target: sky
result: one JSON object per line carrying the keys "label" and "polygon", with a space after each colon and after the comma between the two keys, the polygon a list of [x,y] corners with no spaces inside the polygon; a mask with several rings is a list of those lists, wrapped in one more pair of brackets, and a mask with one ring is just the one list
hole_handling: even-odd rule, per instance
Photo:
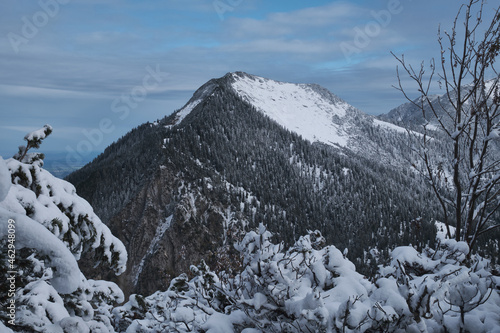
{"label": "sky", "polygon": [[15,154],[26,133],[50,124],[54,129],[40,149],[49,157],[51,153],[65,154],[68,161],[87,160],[140,124],[162,118],[183,106],[200,86],[212,78],[220,77],[229,72],[240,71],[281,81],[320,84],[362,111],[375,115],[387,112],[406,101],[393,86],[397,84],[396,72],[397,60],[389,53],[404,54],[407,61],[416,65],[439,55],[437,35],[439,23],[445,30],[450,28],[460,4],[458,0],[400,0],[312,1],[214,0],[18,0],[0,2],[0,155],[6,158]]}

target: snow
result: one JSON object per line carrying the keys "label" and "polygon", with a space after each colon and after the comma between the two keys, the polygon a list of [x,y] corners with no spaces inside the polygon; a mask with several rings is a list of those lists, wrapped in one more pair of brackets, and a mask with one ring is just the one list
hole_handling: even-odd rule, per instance
{"label": "snow", "polygon": [[440,125],[436,123],[428,123],[426,126],[427,129],[433,131],[437,131],[441,129]]}
{"label": "snow", "polygon": [[426,258],[421,255],[416,249],[410,246],[402,246],[394,249],[391,253],[392,260],[391,265],[395,267],[402,263],[405,263],[412,266],[414,265],[419,266],[427,270],[432,270],[440,263],[430,261]]}
{"label": "snow", "polygon": [[9,170],[5,162],[2,157],[1,155],[0,158],[0,202],[3,201],[6,197],[10,189],[11,185],[11,175]]}
{"label": "snow", "polygon": [[320,87],[315,85],[286,83],[263,78],[243,73],[232,73],[233,80],[232,86],[242,99],[250,103],[258,110],[287,129],[300,135],[305,139],[314,142],[320,142],[330,145],[351,148],[352,143],[356,138],[356,130],[352,128],[357,126],[354,119],[358,116],[373,121],[373,125],[388,130],[406,134],[407,130],[398,126],[361,113],[356,109],[341,99]]}
{"label": "snow", "polygon": [[184,307],[186,308],[179,308],[172,316],[172,320],[180,322],[192,322],[195,318],[194,311],[190,308]]}
{"label": "snow", "polygon": [[64,331],[64,332],[81,333],[90,333],[90,330],[83,319],[78,317],[67,317],[60,321],[60,325]]}
{"label": "snow", "polygon": [[75,258],[63,242],[43,226],[35,221],[24,215],[10,212],[0,207],[0,218],[3,222],[0,226],[0,238],[7,237],[8,231],[6,220],[11,219],[15,221],[16,239],[16,248],[20,249],[24,247],[29,248],[35,248],[40,255],[46,255],[50,257],[50,261],[49,266],[54,268],[53,276],[51,279],[51,283],[58,292],[65,293],[70,293],[76,290],[80,282],[80,271]]}
{"label": "snow", "polygon": [[[485,90],[488,92],[500,87],[498,78],[494,79],[491,79],[485,82]],[[496,87],[494,89],[493,87],[496,83]]]}
{"label": "snow", "polygon": [[148,256],[152,255],[155,251],[157,245],[163,237],[166,231],[170,228],[173,217],[173,215],[171,215],[164,220],[165,221],[160,222],[155,232],[153,240],[151,242],[147,252],[141,260],[134,278],[134,285],[137,284],[139,277],[142,272],[145,263]]}
{"label": "snow", "polygon": [[230,320],[229,316],[218,313],[217,313],[213,315],[212,315],[203,326],[203,329],[208,333],[233,333],[234,329],[231,321]]}
{"label": "snow", "polygon": [[35,140],[36,141],[45,139],[47,137],[48,133],[52,132],[53,128],[49,125],[45,125],[44,127],[38,130],[28,133],[24,138],[25,140],[30,141],[31,141]]}
{"label": "snow", "polygon": [[378,119],[373,119],[374,125],[379,126],[383,128],[392,130],[396,131],[400,133],[407,133],[408,130],[402,127],[395,125],[391,123],[385,122]]}
{"label": "snow", "polygon": [[201,102],[202,102],[202,99],[198,99],[196,100],[191,102],[177,112],[177,116],[175,122],[175,124],[177,124],[181,123],[184,118]]}
{"label": "snow", "polygon": [[231,86],[242,98],[250,103],[258,110],[291,131],[295,132],[311,142],[318,141],[332,145],[347,146],[349,136],[340,125],[334,122],[334,118],[344,118],[352,107],[345,102],[340,100],[334,102],[322,96],[311,85],[286,83],[247,75],[240,76],[233,73],[234,81]]}
{"label": "snow", "polygon": [[18,291],[16,300],[19,305],[17,310],[16,319],[17,324],[49,328],[47,331],[52,332],[57,332],[56,327],[51,327],[54,322],[58,322],[69,316],[68,310],[64,307],[64,303],[62,298],[50,284],[43,280],[39,280],[30,283],[24,288],[25,290],[21,295]]}
{"label": "snow", "polygon": [[[437,240],[441,242],[444,242],[447,238],[447,231],[445,223],[437,221],[435,221],[436,231],[437,229],[436,238]],[[450,231],[452,239],[455,235],[455,232],[456,228],[452,226],[449,226]]]}

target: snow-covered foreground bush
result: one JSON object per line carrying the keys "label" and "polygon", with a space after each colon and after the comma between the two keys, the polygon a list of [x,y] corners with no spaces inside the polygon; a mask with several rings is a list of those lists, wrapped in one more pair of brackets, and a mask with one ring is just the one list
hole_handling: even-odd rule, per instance
{"label": "snow-covered foreground bush", "polygon": [[38,147],[40,142],[50,133],[51,127],[47,126],[24,137],[28,142],[15,157],[5,161],[0,157],[0,264],[1,285],[0,290],[0,332],[49,332],[114,332],[111,310],[115,305],[124,302],[123,292],[115,284],[105,281],[87,280],[80,270],[78,261],[83,253],[93,253],[96,263],[103,263],[114,269],[119,274],[125,270],[127,255],[123,245],[97,217],[88,203],[77,195],[73,185],[55,177],[43,169],[43,154],[27,153],[29,148]]}
{"label": "snow-covered foreground bush", "polygon": [[449,240],[443,241],[436,251],[429,249],[420,254],[413,247],[400,247],[393,250],[390,265],[380,268],[380,273],[373,283],[355,271],[354,265],[334,246],[324,246],[324,240],[318,231],[302,237],[286,252],[281,244],[273,244],[270,240],[271,234],[261,225],[258,232],[249,232],[238,247],[244,258],[243,271],[233,279],[212,273],[205,264],[191,268],[194,276],[190,281],[185,274],[173,280],[168,291],[156,293],[145,298],[133,294],[128,303],[114,309],[116,328],[121,331],[134,332],[323,332],[500,332],[500,278],[490,273],[489,261],[475,256],[466,264],[468,248],[465,244]]}

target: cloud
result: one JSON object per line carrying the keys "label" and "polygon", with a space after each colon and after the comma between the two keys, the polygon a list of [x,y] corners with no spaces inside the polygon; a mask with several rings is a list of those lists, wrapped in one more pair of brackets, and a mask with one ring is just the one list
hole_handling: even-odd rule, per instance
{"label": "cloud", "polygon": [[74,91],[70,90],[58,89],[45,88],[29,86],[24,86],[6,85],[2,84],[0,87],[0,95],[6,95],[19,97],[23,97],[27,96],[34,97],[57,98],[77,98],[90,97],[91,94],[87,92]]}
{"label": "cloud", "polygon": [[328,41],[334,43],[339,31],[354,17],[358,17],[363,11],[362,7],[347,3],[338,3],[336,2],[325,6],[308,8],[286,13],[285,12],[275,13],[269,15],[262,19],[250,18],[232,18],[228,20],[225,30],[226,43],[235,43],[250,40],[254,41],[258,40],[281,39],[313,41]]}
{"label": "cloud", "polygon": [[87,45],[92,45],[97,44],[101,46],[107,44],[132,43],[140,39],[138,35],[133,33],[127,33],[115,31],[94,31],[89,33],[77,35],[74,41],[80,44]]}
{"label": "cloud", "polygon": [[[219,39],[221,45],[216,51],[223,53],[230,53],[237,57],[242,57],[246,54],[261,55],[258,59],[265,59],[272,55],[284,55],[283,63],[306,61],[310,62],[312,66],[318,68],[315,64],[327,62],[342,67],[348,67],[354,64],[362,64],[374,58],[386,57],[392,49],[400,49],[402,45],[410,43],[401,27],[400,16],[404,17],[417,14],[406,7],[407,2],[401,0],[397,12],[390,14],[386,2],[360,2],[356,3],[337,1],[321,6],[306,8],[288,12],[271,13],[261,18],[243,18],[233,17],[228,20]],[[377,21],[383,13],[389,13],[388,17],[384,17],[385,21],[381,23]],[[346,45],[354,52],[346,53]]]}
{"label": "cloud", "polygon": [[335,2],[325,6],[307,8],[290,12],[285,12],[273,13],[267,16],[263,19],[247,18],[232,18],[228,20],[229,30],[233,38],[267,37],[274,36],[306,36],[310,34],[311,30],[326,29],[341,25],[354,16],[359,16],[359,13],[363,11],[360,7],[349,3]]}
{"label": "cloud", "polygon": [[35,128],[27,126],[0,126],[0,128],[1,128],[5,130],[9,130],[17,132],[21,132],[26,134],[38,129],[39,128]]}
{"label": "cloud", "polygon": [[262,39],[247,41],[249,42],[235,43],[221,47],[222,51],[227,52],[248,53],[246,54],[259,53],[267,54],[274,53],[291,53],[301,55],[316,55],[332,51],[332,43],[319,42],[315,41],[308,41],[297,39],[288,40],[276,38],[277,39]]}
{"label": "cloud", "polygon": [[[140,84],[145,74],[145,67],[158,65],[169,74],[134,115],[119,125],[124,129],[136,127],[142,121],[153,120],[182,106],[197,88],[210,79],[232,71],[240,70],[282,81],[319,83],[365,112],[376,113],[386,112],[404,100],[391,86],[395,81],[395,61],[389,52],[404,53],[415,65],[435,55],[437,26],[439,22],[452,20],[458,8],[455,0],[421,1],[400,0],[403,10],[392,17],[389,23],[348,61],[341,49],[341,43],[353,43],[358,28],[363,30],[374,18],[372,13],[387,9],[387,0],[330,1],[320,0],[308,2],[293,0],[285,2],[244,1],[220,19],[213,6],[213,1],[183,0],[162,1],[73,0],[63,7],[57,17],[52,20],[16,54],[5,36],[10,31],[20,32],[23,23],[20,17],[32,15],[40,9],[37,1],[19,0],[0,2],[0,53],[0,94],[5,110],[13,110],[1,125],[10,126],[25,124],[40,126],[46,121],[64,128],[74,128],[76,123],[83,128],[92,128],[102,115],[108,113],[112,100]],[[10,144],[6,133],[1,139],[3,145]]]}

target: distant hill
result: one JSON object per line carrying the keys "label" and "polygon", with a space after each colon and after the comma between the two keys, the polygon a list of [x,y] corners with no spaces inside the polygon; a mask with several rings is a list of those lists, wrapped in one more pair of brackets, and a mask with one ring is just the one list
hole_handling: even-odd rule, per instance
{"label": "distant hill", "polygon": [[70,158],[68,158],[68,153],[64,152],[45,152],[44,166],[44,170],[45,169],[55,176],[59,178],[63,178],[75,171],[79,169],[93,160],[99,153],[97,152],[84,157],[81,161],[74,161]]}

